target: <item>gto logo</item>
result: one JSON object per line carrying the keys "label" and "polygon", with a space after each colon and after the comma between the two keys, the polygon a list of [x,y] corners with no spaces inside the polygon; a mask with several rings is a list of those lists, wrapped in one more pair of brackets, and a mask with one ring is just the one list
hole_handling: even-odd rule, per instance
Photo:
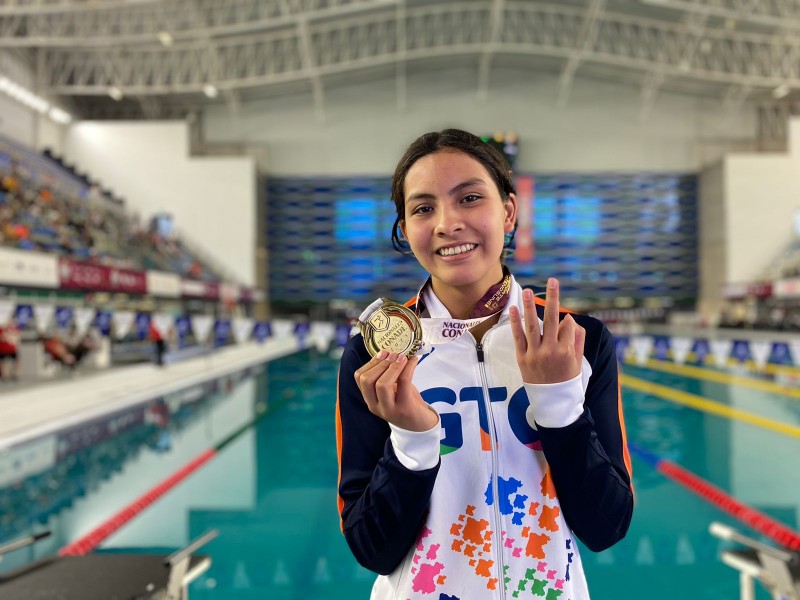
{"label": "gto logo", "polygon": [[[493,387],[488,389],[490,403],[500,403],[508,401],[507,416],[510,428],[516,439],[522,444],[534,450],[541,450],[540,437],[537,430],[529,424],[526,415],[530,402],[523,386],[517,389],[509,400],[507,387]],[[434,387],[421,392],[422,398],[429,404],[441,403],[452,406],[465,403],[469,404],[474,402],[477,407],[482,451],[491,451],[491,446],[485,397],[482,387],[464,387],[458,391],[444,387]],[[440,415],[444,436],[440,443],[440,451],[442,455],[455,451],[463,446],[463,436],[462,415],[467,415],[469,408],[463,407],[456,412],[447,412],[447,406],[435,406]]]}

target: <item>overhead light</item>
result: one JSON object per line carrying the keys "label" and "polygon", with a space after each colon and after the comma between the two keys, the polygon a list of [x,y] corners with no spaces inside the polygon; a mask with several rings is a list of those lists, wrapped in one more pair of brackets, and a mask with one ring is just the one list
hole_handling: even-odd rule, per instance
{"label": "overhead light", "polygon": [[116,101],[120,101],[124,96],[123,92],[118,86],[113,86],[108,89],[108,93],[110,97]]}
{"label": "overhead light", "polygon": [[55,106],[50,108],[48,115],[52,120],[56,122],[64,125],[68,124],[73,120],[71,115],[67,112]]}
{"label": "overhead light", "polygon": [[6,94],[21,104],[31,109],[43,114],[47,112],[50,107],[50,103],[45,99],[10,79],[4,76],[0,76],[0,91]]}
{"label": "overhead light", "polygon": [[216,98],[218,95],[218,89],[214,85],[210,84],[206,84],[203,89],[203,93],[209,98]]}
{"label": "overhead light", "polygon": [[787,84],[782,84],[775,88],[772,92],[773,97],[776,99],[780,99],[788,96],[791,90]]}
{"label": "overhead light", "polygon": [[172,36],[169,32],[165,31],[161,31],[157,34],[160,42],[165,46],[170,46],[173,44],[174,40]]}

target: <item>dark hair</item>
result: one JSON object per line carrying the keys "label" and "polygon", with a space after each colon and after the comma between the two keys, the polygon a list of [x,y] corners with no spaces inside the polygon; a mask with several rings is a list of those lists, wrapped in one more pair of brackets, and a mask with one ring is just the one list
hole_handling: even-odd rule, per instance
{"label": "dark hair", "polygon": [[[392,228],[392,246],[399,252],[408,254],[410,247],[406,241],[400,237],[399,223],[405,217],[405,200],[404,187],[407,173],[418,160],[430,154],[449,149],[460,151],[471,156],[484,166],[494,181],[504,202],[510,194],[515,193],[509,164],[498,150],[475,135],[459,129],[446,129],[440,132],[429,132],[417,138],[409,147],[399,162],[393,175],[391,197],[395,204],[397,215]],[[517,224],[505,246],[510,246]]]}

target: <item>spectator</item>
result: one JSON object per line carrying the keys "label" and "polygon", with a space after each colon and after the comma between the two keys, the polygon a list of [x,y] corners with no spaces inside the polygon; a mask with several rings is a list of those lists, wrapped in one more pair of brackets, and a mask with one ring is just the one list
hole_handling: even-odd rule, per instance
{"label": "spectator", "polygon": [[[0,327],[0,377],[4,380],[18,381],[19,376],[19,364],[18,349],[21,336],[19,329],[13,319],[4,327]],[[8,362],[13,363],[9,373]]]}
{"label": "spectator", "polygon": [[156,364],[159,366],[164,366],[163,357],[165,352],[166,346],[164,335],[156,326],[152,319],[149,326],[149,336],[154,345]]}
{"label": "spectator", "polygon": [[65,340],[65,345],[67,349],[73,356],[75,360],[74,366],[77,366],[85,356],[98,347],[98,343],[94,339],[90,331],[88,331],[81,336],[78,331],[77,326],[73,324]]}
{"label": "spectator", "polygon": [[44,347],[45,351],[52,359],[61,364],[74,369],[76,364],[75,358],[64,343],[58,333],[57,333],[48,338],[44,338]]}

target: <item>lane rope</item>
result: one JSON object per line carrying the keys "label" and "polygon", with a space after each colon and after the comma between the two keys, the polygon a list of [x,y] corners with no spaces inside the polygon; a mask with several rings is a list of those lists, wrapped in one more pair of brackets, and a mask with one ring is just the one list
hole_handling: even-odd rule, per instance
{"label": "lane rope", "polygon": [[154,503],[161,497],[213,458],[236,439],[271,412],[264,408],[250,421],[246,423],[227,436],[213,447],[208,449],[108,519],[87,534],[64,547],[57,553],[61,556],[78,556],[87,554],[92,551],[102,542],[121,528],[140,513]]}
{"label": "lane rope", "polygon": [[763,513],[741,502],[721,489],[687,469],[667,459],[662,458],[630,442],[628,446],[631,452],[650,464],[658,471],[674,482],[680,485],[728,514],[746,526],[790,550],[796,551],[800,550],[800,533]]}
{"label": "lane rope", "polygon": [[97,546],[178,484],[200,468],[217,454],[216,449],[208,449],[125,507],[120,511],[80,538],[64,547],[58,552],[59,556],[80,556],[85,555],[94,550]]}
{"label": "lane rope", "polygon": [[634,360],[626,360],[625,363],[635,367],[643,368],[717,383],[728,384],[733,384],[778,395],[782,397],[789,397],[800,400],[800,388],[793,386],[781,384],[749,376],[734,374],[710,368],[691,365],[686,365],[655,359],[649,359],[644,363],[639,363]]}
{"label": "lane rope", "polygon": [[622,373],[620,378],[624,388],[645,393],[704,412],[731,419],[737,420],[793,437],[800,438],[800,427],[784,423],[707,399],[707,398],[651,382]]}

